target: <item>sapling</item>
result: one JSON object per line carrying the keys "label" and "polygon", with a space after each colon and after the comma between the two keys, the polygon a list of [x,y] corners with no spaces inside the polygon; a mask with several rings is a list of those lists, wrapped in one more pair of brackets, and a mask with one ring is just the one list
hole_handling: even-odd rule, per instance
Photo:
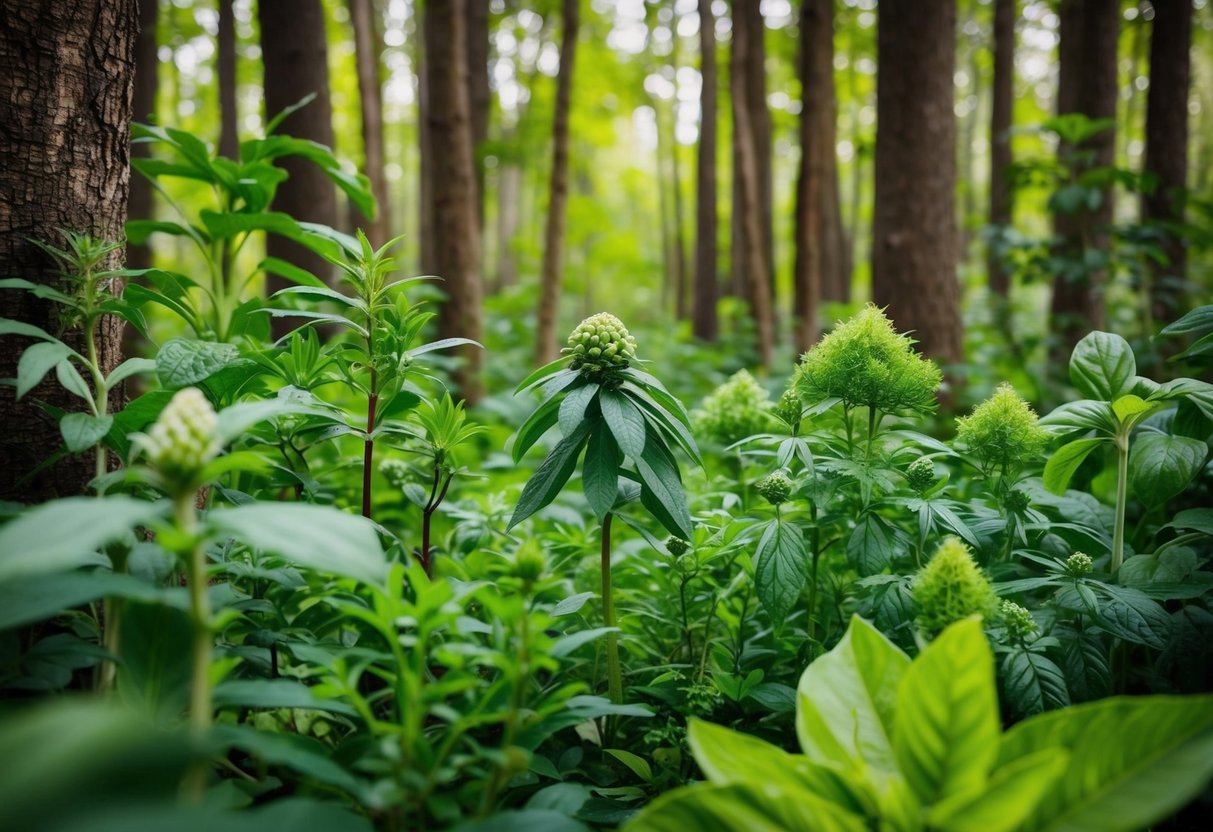
{"label": "sapling", "polygon": [[[582,321],[570,334],[564,357],[536,371],[519,385],[518,393],[542,384],[547,396],[515,434],[513,452],[516,463],[557,422],[564,437],[554,445],[525,486],[509,524],[511,529],[552,502],[572,475],[583,452],[582,479],[585,496],[601,525],[600,551],[603,615],[607,628],[616,627],[611,580],[611,524],[620,500],[620,477],[638,482],[641,503],[670,533],[688,541],[694,534],[673,447],[679,447],[701,465],[698,450],[690,431],[690,418],[679,401],[653,376],[636,368],[636,342],[621,321],[610,313],[600,313]],[[607,634],[608,686],[611,701],[619,704],[624,696],[616,630]]]}

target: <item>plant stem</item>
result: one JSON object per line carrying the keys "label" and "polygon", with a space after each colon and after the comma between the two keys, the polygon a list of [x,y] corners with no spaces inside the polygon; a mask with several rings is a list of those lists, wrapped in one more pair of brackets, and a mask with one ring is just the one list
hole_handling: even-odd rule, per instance
{"label": "plant stem", "polygon": [[868,422],[868,432],[865,458],[865,462],[870,462],[873,442],[877,425],[877,412],[875,408],[869,405]]}
{"label": "plant stem", "polygon": [[[616,626],[611,579],[611,529],[612,515],[609,511],[603,519],[601,531],[601,575],[604,623],[606,627],[612,628]],[[608,687],[610,701],[614,704],[621,704],[623,700],[623,692],[621,668],[618,644],[618,632],[608,632],[607,637]]]}
{"label": "plant stem", "polygon": [[364,443],[362,494],[362,515],[368,519],[372,518],[371,499],[371,483],[373,471],[374,441],[372,436],[375,426],[378,397],[378,373],[372,366],[370,373],[371,377],[370,390],[368,397],[367,436]]}
{"label": "plant stem", "polygon": [[[206,558],[203,543],[197,539],[197,512],[194,492],[186,492],[177,496],[174,502],[174,514],[178,531],[192,538],[187,563],[188,585],[193,633],[192,668],[189,719],[190,738],[197,743],[204,741],[210,732],[213,716],[212,694],[209,677],[213,648],[213,641]],[[199,758],[190,768],[183,783],[183,794],[191,801],[200,801],[206,788],[208,762]]]}
{"label": "plant stem", "polygon": [[820,530],[817,524],[817,508],[815,502],[809,501],[812,525],[811,536],[811,565],[808,607],[807,635],[810,645],[816,644],[817,639],[816,615],[818,592],[818,567],[821,554],[820,543]]}
{"label": "plant stem", "polygon": [[[93,318],[90,322],[86,332],[86,348],[89,367],[93,380],[95,394],[93,404],[94,416],[101,418],[107,416],[108,406],[108,393],[104,376],[101,371],[96,344],[96,333],[97,319]],[[95,449],[96,456],[95,465],[95,476],[99,478],[107,472],[108,468],[107,452],[103,444],[99,441]]]}
{"label": "plant stem", "polygon": [[1117,479],[1116,504],[1110,570],[1113,575],[1117,573],[1123,562],[1124,552],[1124,534],[1127,497],[1129,438],[1126,433],[1117,436],[1115,442],[1117,450]]}

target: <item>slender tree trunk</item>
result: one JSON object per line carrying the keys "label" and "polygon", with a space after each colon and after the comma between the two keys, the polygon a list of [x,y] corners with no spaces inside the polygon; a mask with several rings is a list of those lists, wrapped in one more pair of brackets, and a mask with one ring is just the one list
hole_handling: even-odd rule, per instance
{"label": "slender tree trunk", "polygon": [[563,26],[553,128],[553,153],[541,280],[541,294],[537,317],[536,360],[539,366],[550,362],[557,357],[556,328],[564,262],[566,211],[568,194],[569,142],[569,116],[579,23],[579,0],[563,0]]}
{"label": "slender tree trunk", "polygon": [[[258,5],[264,73],[264,91],[267,120],[312,94],[315,99],[285,119],[277,129],[280,134],[312,140],[331,148],[334,142],[328,72],[325,18],[321,0],[260,0]],[[278,162],[290,177],[279,185],[272,207],[299,220],[336,226],[338,217],[335,187],[317,166],[299,157],[286,157]],[[327,282],[333,270],[325,260],[304,247],[280,236],[267,234],[266,254],[291,262]],[[274,318],[273,323],[275,338],[285,334],[292,325],[288,318]],[[267,277],[267,295],[291,283],[273,275]]]}
{"label": "slender tree trunk", "polygon": [[[1117,0],[1062,0],[1060,10],[1059,76],[1057,105],[1059,114],[1081,113],[1092,119],[1115,119],[1118,89],[1117,50],[1120,4]],[[1059,238],[1058,254],[1076,265],[1055,277],[1050,312],[1050,328],[1053,338],[1050,365],[1064,369],[1074,345],[1088,330],[1104,328],[1103,271],[1090,271],[1078,264],[1086,260],[1085,252],[1091,249],[1107,250],[1109,241],[1104,227],[1112,220],[1112,191],[1107,189],[1098,210],[1069,215],[1056,214],[1054,220],[1055,236]],[[1085,143],[1081,150],[1090,152],[1090,166],[1103,167],[1114,164],[1115,128],[1110,126]],[[1075,148],[1061,147],[1058,154],[1073,155]]]}
{"label": "slender tree trunk", "polygon": [[473,146],[476,168],[478,201],[477,206],[479,222],[483,233],[484,220],[485,174],[483,159],[484,144],[487,140],[491,98],[489,80],[489,3],[485,0],[466,0],[467,24],[467,52],[469,101]]}
{"label": "slender tree trunk", "polygon": [[717,150],[718,90],[716,52],[715,19],[710,0],[698,0],[701,55],[701,111],[699,143],[697,154],[696,240],[692,326],[695,337],[714,342],[718,336],[717,300],[718,296],[717,255],[717,176],[716,172]]}
{"label": "slender tree trunk", "polygon": [[763,192],[755,129],[750,120],[754,107],[750,99],[751,91],[745,66],[756,57],[750,52],[753,40],[747,28],[752,22],[736,2],[733,25],[733,62],[730,73],[733,104],[734,132],[740,176],[740,204],[734,206],[734,214],[741,219],[742,246],[734,252],[734,259],[740,258],[749,291],[749,300],[757,331],[759,360],[763,369],[770,369],[775,339],[773,307],[766,239],[763,223]]}
{"label": "slender tree trunk", "polygon": [[[235,23],[232,0],[218,0],[217,70],[220,113],[219,155],[229,158],[239,158],[239,135],[236,73],[237,63]],[[157,5],[149,0],[140,0],[149,5]]]}
{"label": "slender tree trunk", "polygon": [[419,271],[430,276],[438,271],[433,210],[434,206],[434,162],[432,146],[432,131],[429,126],[431,117],[429,69],[430,58],[425,44],[427,29],[428,7],[416,7],[419,18],[418,30],[421,36],[416,38],[415,60],[418,74],[418,146],[419,168],[417,224],[417,232],[419,240]]}
{"label": "slender tree trunk", "polygon": [[956,6],[954,0],[935,0],[926,4],[909,0],[883,0],[878,9],[877,119],[874,232],[872,268],[873,301],[887,308],[899,330],[912,331],[925,355],[956,362],[962,356],[962,334],[959,310],[959,287],[956,272],[955,155],[956,127],[953,80],[955,59]]}
{"label": "slender tree trunk", "polygon": [[[87,233],[108,240],[121,240],[126,217],[130,174],[130,132],[135,59],[139,20],[135,0],[81,0],[71,3],[29,3],[24,0],[0,0],[0,166],[0,274],[63,287],[55,264],[30,241],[36,239],[64,246],[60,228]],[[0,500],[33,502],[81,493],[95,473],[95,459],[80,454],[48,465],[32,479],[21,480],[37,466],[52,459],[61,443],[57,420],[34,402],[72,411],[80,410],[80,401],[51,378],[16,404],[12,387],[0,385]],[[0,316],[29,323],[54,333],[62,332],[58,310],[24,292],[0,291]],[[99,328],[99,357],[107,372],[120,361],[121,321],[107,317]],[[28,340],[7,336],[0,351],[0,378],[15,378],[18,359]],[[79,332],[67,332],[64,339],[82,349]],[[122,263],[117,252],[108,265],[117,269]]]}
{"label": "slender tree trunk", "polygon": [[[156,95],[159,73],[157,29],[159,3],[154,0],[140,0],[139,5],[139,32],[135,48],[134,88],[132,106],[133,121],[146,123],[156,121]],[[129,186],[129,216],[133,219],[151,219],[153,212],[153,193],[150,182],[141,174],[132,171]],[[131,269],[151,268],[153,264],[152,250],[149,245],[127,245],[126,266]],[[150,156],[149,145],[131,144],[131,157],[146,158]],[[132,328],[124,332],[124,337],[138,339],[138,332]]]}
{"label": "slender tree trunk", "polygon": [[810,64],[810,96],[816,104],[814,111],[817,121],[813,129],[820,138],[821,187],[819,191],[821,206],[820,266],[822,299],[845,302],[850,300],[851,270],[848,236],[843,224],[840,200],[839,173],[836,152],[838,111],[834,66],[835,50],[834,3],[813,1]]}
{"label": "slender tree trunk", "polygon": [[517,257],[515,249],[515,239],[518,233],[520,221],[520,206],[522,193],[523,171],[516,161],[504,160],[500,167],[497,190],[497,232],[498,242],[496,284],[495,288],[499,291],[514,285],[517,281]]}
{"label": "slender tree trunk", "polygon": [[[1188,0],[1153,0],[1155,13],[1150,46],[1150,86],[1147,106],[1146,141],[1144,169],[1158,177],[1155,188],[1142,202],[1142,221],[1170,224],[1182,223],[1184,219],[1185,188],[1187,183],[1188,103],[1191,73],[1190,48],[1192,33],[1192,3]],[[1177,317],[1185,294],[1187,256],[1184,236],[1172,225],[1166,232],[1162,245],[1166,264],[1151,263],[1149,309],[1153,326],[1148,326],[1147,335]]]}
{"label": "slender tree trunk", "polygon": [[[680,39],[677,32],[677,24],[675,20],[671,27],[673,42],[670,59],[675,69],[675,94],[671,103],[669,152],[672,196],[673,218],[672,234],[675,302],[673,311],[679,321],[688,319],[688,267],[686,251],[685,229],[679,144],[677,132],[680,103],[678,92],[677,70],[680,66]],[[672,2],[669,8],[675,8]]]}
{"label": "slender tree trunk", "polygon": [[373,0],[349,0],[351,19],[354,35],[361,118],[361,125],[365,162],[365,172],[371,181],[372,191],[377,203],[377,215],[366,230],[374,246],[382,245],[392,236],[391,201],[386,175],[385,160],[380,54],[383,48]]}
{"label": "slender tree trunk", "polygon": [[[990,160],[989,225],[1008,226],[1012,221],[1013,201],[1009,178],[1012,160],[1010,131],[1013,124],[1015,28],[1018,0],[995,0],[994,14],[993,65],[993,86],[990,129],[991,154]],[[1010,292],[1010,273],[999,261],[996,251],[991,247],[987,254],[987,270],[990,290],[995,307],[995,319],[1003,319]]]}
{"label": "slender tree trunk", "polygon": [[[465,22],[467,0],[431,0],[426,6],[424,21],[428,102],[429,155],[433,173],[431,186],[435,267],[449,299],[440,306],[438,321],[439,337],[481,338],[482,320],[481,234],[477,211],[478,199],[469,101]],[[465,399],[474,404],[483,394],[480,380],[481,350],[467,346],[458,351],[462,361],[453,378]]]}

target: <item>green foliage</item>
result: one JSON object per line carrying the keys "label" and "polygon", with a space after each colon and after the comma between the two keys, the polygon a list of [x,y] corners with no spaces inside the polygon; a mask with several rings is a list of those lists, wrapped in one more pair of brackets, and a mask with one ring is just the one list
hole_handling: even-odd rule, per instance
{"label": "green foliage", "polygon": [[907,335],[897,333],[882,310],[870,303],[848,321],[839,324],[805,355],[797,368],[796,383],[798,392],[805,401],[815,403],[838,399],[846,409],[862,407],[889,414],[931,412],[937,407],[935,393],[943,378],[935,364],[913,351],[913,340]]}
{"label": "green foliage", "polygon": [[1039,426],[1036,414],[1009,384],[1002,383],[992,397],[977,407],[970,416],[957,418],[957,440],[975,456],[987,472],[1000,471],[1004,473],[1017,471],[1023,464],[1034,460],[1044,448],[1049,438],[1049,433]]}
{"label": "green foliage", "polygon": [[684,828],[861,830],[876,827],[896,829],[984,830],[1138,829],[1153,823],[1199,791],[1213,771],[1213,708],[1209,697],[1112,699],[1093,705],[1067,708],[1026,721],[1004,734],[999,725],[992,656],[978,620],[969,618],[949,626],[913,663],[862,619],[855,618],[839,646],[805,670],[797,697],[798,727],[803,756],[792,755],[754,737],[698,721],[690,722],[690,745],[709,783],[672,792],[654,803],[627,827],[635,832]]}
{"label": "green foliage", "polygon": [[770,409],[769,394],[757,382],[749,372],[743,369],[737,372],[705,398],[693,415],[693,424],[696,432],[721,445],[728,446],[766,430],[770,425],[769,413]]}
{"label": "green foliage", "polygon": [[919,610],[917,623],[928,638],[935,637],[953,623],[973,615],[992,616],[995,610],[995,596],[989,580],[973,560],[971,552],[960,540],[950,536],[942,542],[926,565],[915,576],[912,595]]}

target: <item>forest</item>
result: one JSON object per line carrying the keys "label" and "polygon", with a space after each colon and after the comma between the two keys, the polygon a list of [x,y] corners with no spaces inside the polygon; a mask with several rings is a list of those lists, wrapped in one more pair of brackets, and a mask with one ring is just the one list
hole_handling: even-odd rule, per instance
{"label": "forest", "polygon": [[0,0],[0,830],[232,832],[285,828],[338,832],[865,832],[1176,832],[1213,829],[1213,3],[1186,0]]}

